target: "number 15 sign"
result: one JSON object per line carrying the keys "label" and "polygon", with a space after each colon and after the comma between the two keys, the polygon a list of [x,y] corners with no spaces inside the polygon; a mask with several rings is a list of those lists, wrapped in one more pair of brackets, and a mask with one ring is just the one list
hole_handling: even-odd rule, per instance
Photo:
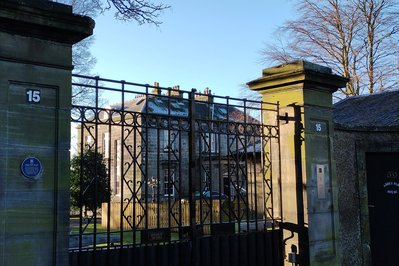
{"label": "number 15 sign", "polygon": [[37,89],[26,89],[26,102],[32,104],[40,104],[41,96],[41,91]]}

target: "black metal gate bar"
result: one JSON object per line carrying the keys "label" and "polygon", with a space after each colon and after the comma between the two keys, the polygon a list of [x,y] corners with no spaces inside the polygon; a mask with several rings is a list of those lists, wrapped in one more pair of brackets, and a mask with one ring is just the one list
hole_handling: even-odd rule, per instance
{"label": "black metal gate bar", "polygon": [[[279,123],[264,124],[264,114],[278,118],[278,104],[238,99],[213,95],[207,89],[203,92],[181,90],[177,87],[167,88],[101,78],[75,75],[73,85],[75,90],[84,90],[88,101],[72,104],[72,121],[78,131],[75,156],[81,156],[86,153],[94,153],[94,160],[90,162],[82,160],[79,165],[79,185],[77,218],[71,217],[70,251],[71,265],[111,265],[130,263],[138,259],[141,263],[159,265],[197,265],[247,265],[277,265],[282,262],[280,234],[273,207],[273,192],[273,181],[272,172],[277,173],[272,168],[272,149],[276,148],[279,156]],[[100,170],[106,168],[105,174]],[[106,182],[105,190],[102,182]]]}
{"label": "black metal gate bar", "polygon": [[[196,222],[197,218],[196,213],[196,201],[194,193],[194,180],[196,169],[195,161],[191,160],[189,162],[189,202],[190,210],[189,208],[190,217],[189,215],[190,223],[190,236],[194,241],[192,241],[192,246],[194,251],[198,250],[197,249],[197,241],[195,241],[195,238],[197,235],[197,229]],[[195,148],[196,144],[195,139],[195,118],[196,120],[195,111],[195,94],[196,90],[194,88],[189,95],[189,127],[190,125],[189,132],[189,158],[195,158]],[[197,251],[191,256],[190,265],[194,265],[199,260]]]}

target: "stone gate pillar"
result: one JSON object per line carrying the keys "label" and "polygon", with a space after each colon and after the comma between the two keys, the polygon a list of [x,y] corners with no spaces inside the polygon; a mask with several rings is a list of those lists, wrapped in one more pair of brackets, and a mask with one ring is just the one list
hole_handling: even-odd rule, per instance
{"label": "stone gate pillar", "polygon": [[0,158],[0,265],[68,265],[69,203],[69,163],[71,80],[72,61],[71,45],[91,35],[94,27],[94,22],[90,18],[74,15],[70,6],[42,0],[1,0],[0,6]]}
{"label": "stone gate pillar", "polygon": [[[297,61],[292,63],[263,70],[263,76],[248,83],[250,89],[260,92],[265,102],[280,102],[280,115],[281,177],[277,180],[273,180],[275,203],[282,199],[281,209],[277,210],[283,219],[281,226],[284,230],[286,265],[292,265],[289,261],[295,260],[291,254],[297,252],[296,260],[302,265],[340,265],[338,210],[337,197],[337,188],[332,151],[333,124],[332,119],[332,93],[338,89],[345,86],[347,79],[333,74],[330,68],[325,67],[304,61]],[[281,193],[276,193],[280,182],[281,184]],[[274,177],[278,177],[279,173],[273,173]],[[266,117],[266,119],[277,119],[274,117]]]}

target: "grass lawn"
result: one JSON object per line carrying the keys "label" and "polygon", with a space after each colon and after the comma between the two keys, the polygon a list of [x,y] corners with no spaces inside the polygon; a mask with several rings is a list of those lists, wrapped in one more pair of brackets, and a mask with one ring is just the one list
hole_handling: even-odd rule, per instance
{"label": "grass lawn", "polygon": [[[109,238],[110,242],[107,244],[108,238],[108,233],[107,228],[103,228],[101,225],[101,221],[97,221],[96,228],[96,232],[97,240],[98,244],[95,245],[98,247],[106,247],[109,245],[114,246],[134,244],[141,244],[141,230],[134,231],[128,230],[130,231],[109,230]],[[82,223],[83,237],[86,238],[92,239],[94,232],[94,222],[88,224],[85,219]],[[70,236],[79,236],[80,232],[79,226],[80,222],[78,217],[70,217]],[[171,241],[179,240],[179,234],[176,232],[171,232]],[[121,237],[124,241],[120,242]]]}

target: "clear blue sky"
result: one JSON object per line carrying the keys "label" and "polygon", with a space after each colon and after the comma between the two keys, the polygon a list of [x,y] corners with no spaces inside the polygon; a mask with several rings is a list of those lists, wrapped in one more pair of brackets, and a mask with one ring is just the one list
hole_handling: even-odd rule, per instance
{"label": "clear blue sky", "polygon": [[134,82],[151,84],[155,81],[160,82],[161,86],[166,87],[180,85],[182,89],[188,90],[194,88],[201,91],[207,86],[211,89],[212,93],[225,96],[238,97],[240,85],[259,77],[264,66],[259,63],[260,51],[273,36],[274,30],[294,14],[293,1],[285,0],[252,0],[248,1],[206,0],[196,1],[164,0],[173,7],[164,12],[160,18],[163,23],[159,28],[149,25],[139,26],[135,22],[125,23],[114,20],[112,12],[107,13],[96,18],[95,42],[92,48],[92,53],[98,60],[93,72],[103,77]]}

